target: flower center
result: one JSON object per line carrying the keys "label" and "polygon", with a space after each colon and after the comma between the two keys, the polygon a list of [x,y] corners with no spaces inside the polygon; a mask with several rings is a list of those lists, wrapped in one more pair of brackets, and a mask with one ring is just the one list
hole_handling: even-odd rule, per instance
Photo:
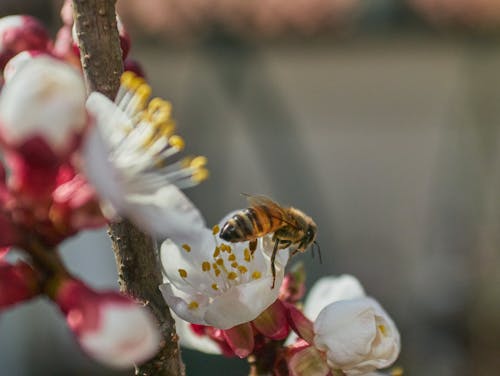
{"label": "flower center", "polygon": [[[223,293],[232,287],[255,280],[262,278],[263,272],[257,268],[257,264],[253,262],[253,257],[248,248],[245,248],[243,253],[233,252],[233,247],[228,244],[219,242],[217,236],[220,230],[218,225],[213,227],[213,232],[215,243],[215,247],[210,258],[202,261],[199,265],[199,272],[207,274],[212,282],[208,288],[210,290],[204,292],[211,296],[215,296]],[[178,269],[179,274],[187,283],[189,278],[186,269]],[[191,246],[183,243],[182,248],[187,253],[191,253]],[[189,306],[190,310],[198,307],[193,300]]]}
{"label": "flower center", "polygon": [[[183,158],[174,163],[168,163],[169,159],[184,149],[185,143],[182,137],[174,133],[176,128],[172,113],[172,104],[160,98],[149,99],[152,89],[146,82],[132,72],[124,72],[121,78],[121,84],[115,102],[117,107],[115,116],[119,116],[118,127],[114,123],[113,130],[103,124],[103,133],[108,133],[112,158],[131,188],[140,192],[146,189],[156,190],[167,184],[174,184],[180,188],[184,188],[196,185],[208,177],[208,171],[206,167],[207,160],[203,156]],[[135,178],[139,173],[141,178]]]}

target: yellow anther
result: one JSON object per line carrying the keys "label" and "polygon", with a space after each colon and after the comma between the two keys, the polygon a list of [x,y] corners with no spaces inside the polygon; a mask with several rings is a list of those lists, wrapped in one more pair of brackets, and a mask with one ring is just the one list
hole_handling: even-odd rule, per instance
{"label": "yellow anther", "polygon": [[215,269],[214,272],[216,277],[218,277],[221,273],[222,272],[218,269]]}
{"label": "yellow anther", "polygon": [[156,125],[159,127],[160,135],[165,137],[169,137],[174,133],[175,129],[175,124],[172,122],[171,121],[167,122],[162,122],[155,119],[155,123],[159,123]]}
{"label": "yellow anther", "polygon": [[141,102],[144,105],[149,97],[150,97],[152,90],[150,86],[144,83],[144,84],[137,88],[136,95],[137,97]]}
{"label": "yellow anther", "polygon": [[228,261],[235,261],[236,259],[236,255],[234,254],[230,254],[228,257]]}
{"label": "yellow anther", "polygon": [[136,76],[136,75],[134,72],[130,71],[126,71],[121,75],[120,82],[122,85],[128,88],[130,87],[130,84],[132,81]]}
{"label": "yellow anther", "polygon": [[199,306],[199,304],[195,301],[193,301],[189,303],[188,308],[191,310],[197,309]]}
{"label": "yellow anther", "polygon": [[169,145],[179,150],[183,150],[185,146],[185,142],[184,142],[183,138],[177,135],[172,135],[169,139]]}
{"label": "yellow anther", "polygon": [[204,261],[202,264],[202,271],[207,272],[205,271],[210,271],[211,267],[211,265],[208,261]]}
{"label": "yellow anther", "polygon": [[260,279],[261,277],[261,273],[258,271],[254,271],[252,274],[252,279]]}
{"label": "yellow anther", "polygon": [[238,277],[237,273],[233,272],[229,272],[227,275],[227,279],[232,280],[238,279],[236,278]]}
{"label": "yellow anther", "polygon": [[379,326],[378,324],[378,328],[381,333],[381,334],[385,336],[387,333],[387,329],[384,325],[380,324]]}
{"label": "yellow anther", "polygon": [[[212,229],[213,235],[217,235],[215,234],[219,233],[220,229],[218,225],[214,225]],[[217,249],[220,247],[215,248]]]}
{"label": "yellow anther", "polygon": [[222,258],[218,258],[216,261],[216,264],[220,266],[224,265],[224,260]]}
{"label": "yellow anther", "polygon": [[212,289],[217,291],[218,289],[218,285],[215,283],[214,283],[211,285]]}
{"label": "yellow anther", "polygon": [[218,257],[220,254],[220,248],[218,247],[216,247],[214,251],[213,256],[214,259]]}
{"label": "yellow anther", "polygon": [[156,97],[150,100],[152,101],[149,102],[148,109],[149,111],[153,112],[163,107],[165,102],[162,98],[158,97]]}
{"label": "yellow anther", "polygon": [[404,372],[403,368],[401,367],[393,367],[395,368],[391,369],[390,374],[392,376],[403,376]]}
{"label": "yellow anther", "polygon": [[179,274],[182,278],[186,278],[187,276],[188,275],[186,270],[182,269],[178,269]]}
{"label": "yellow anther", "polygon": [[251,253],[248,248],[245,248],[244,251],[244,259],[246,262],[250,262],[251,260]]}
{"label": "yellow anther", "polygon": [[231,267],[236,268],[239,266],[238,262],[233,262],[232,264],[231,262]]}
{"label": "yellow anther", "polygon": [[143,78],[136,76],[130,81],[130,84],[129,89],[135,91],[142,85],[145,84],[145,80]]}
{"label": "yellow anther", "polygon": [[204,168],[200,168],[193,173],[192,178],[191,178],[194,182],[199,183],[205,180],[209,177],[209,172],[208,170]]}
{"label": "yellow anther", "polygon": [[182,246],[181,246],[185,251],[189,253],[191,251],[191,247],[187,244],[182,244]]}
{"label": "yellow anther", "polygon": [[148,110],[148,112],[150,115],[152,120],[156,123],[165,123],[170,120],[170,111],[165,111],[167,110],[160,109],[152,114]]}
{"label": "yellow anther", "polygon": [[203,156],[198,156],[194,158],[193,158],[190,164],[191,167],[196,168],[200,168],[206,166],[207,162],[207,158]]}
{"label": "yellow anther", "polygon": [[238,271],[242,274],[244,274],[248,272],[248,270],[245,266],[241,265],[239,266],[238,267]]}
{"label": "yellow anther", "polygon": [[231,253],[232,250],[230,246],[224,243],[222,245],[221,243],[220,249],[221,247],[221,251]]}

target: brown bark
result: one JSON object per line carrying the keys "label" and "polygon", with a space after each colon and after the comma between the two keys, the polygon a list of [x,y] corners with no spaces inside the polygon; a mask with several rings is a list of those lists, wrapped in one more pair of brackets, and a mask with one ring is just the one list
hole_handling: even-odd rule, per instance
{"label": "brown bark", "polygon": [[[154,241],[139,230],[128,221],[124,220],[111,225],[109,232],[112,241],[116,259],[121,291],[133,297],[150,309],[159,322],[159,329],[163,339],[159,353],[151,360],[141,365],[136,367],[136,374],[141,376],[184,375],[184,369],[180,356],[180,352],[174,322],[157,286],[162,282],[160,265]],[[113,99],[119,86],[119,78],[123,70],[123,66],[115,13],[115,0],[73,0],[74,15],[83,69],[88,92],[98,91]]]}

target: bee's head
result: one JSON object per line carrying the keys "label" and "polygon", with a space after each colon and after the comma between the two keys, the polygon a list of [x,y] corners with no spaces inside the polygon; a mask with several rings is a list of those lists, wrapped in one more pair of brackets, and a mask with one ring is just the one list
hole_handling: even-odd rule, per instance
{"label": "bee's head", "polygon": [[305,234],[301,242],[304,249],[310,246],[314,241],[316,237],[317,233],[317,227],[315,223],[311,220],[306,229]]}

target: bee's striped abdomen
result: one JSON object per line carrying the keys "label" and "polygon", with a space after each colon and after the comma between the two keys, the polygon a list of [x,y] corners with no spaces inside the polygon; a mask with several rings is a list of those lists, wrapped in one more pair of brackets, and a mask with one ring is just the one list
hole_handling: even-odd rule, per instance
{"label": "bee's striped abdomen", "polygon": [[224,225],[220,233],[220,237],[226,241],[237,242],[252,240],[272,232],[281,227],[282,227],[283,223],[279,214],[273,214],[270,209],[263,205],[261,206],[247,208],[233,215]]}

